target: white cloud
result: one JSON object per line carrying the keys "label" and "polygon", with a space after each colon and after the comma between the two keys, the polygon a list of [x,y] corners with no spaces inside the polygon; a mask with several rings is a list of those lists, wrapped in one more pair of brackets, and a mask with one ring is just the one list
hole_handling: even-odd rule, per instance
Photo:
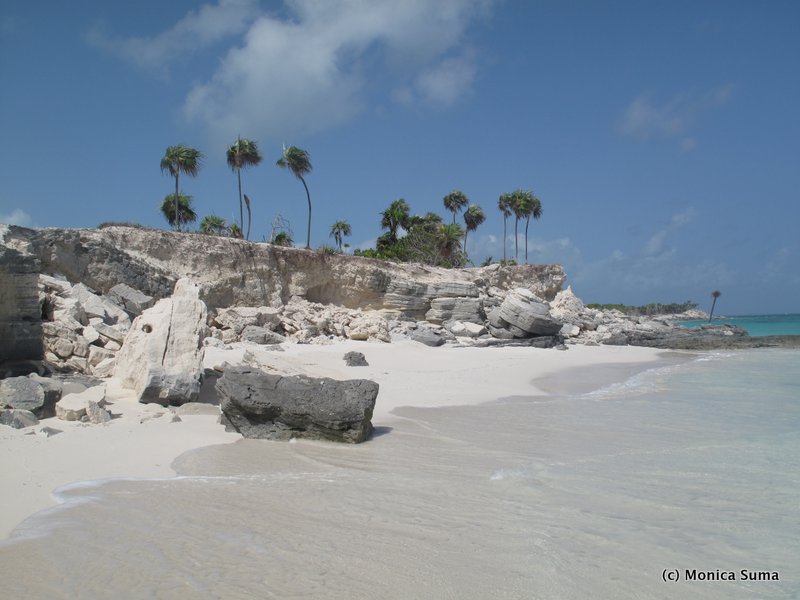
{"label": "white cloud", "polygon": [[0,222],[9,225],[16,225],[26,227],[31,227],[33,224],[33,220],[30,215],[21,209],[18,208],[11,211],[10,213],[0,214]]}
{"label": "white cloud", "polygon": [[155,69],[166,69],[171,63],[184,57],[199,49],[219,41],[229,36],[244,32],[258,12],[258,0],[219,0],[218,4],[206,4],[196,10],[191,11],[171,28],[152,37],[136,37],[126,38],[110,37],[101,29],[97,27],[88,32],[87,39],[89,43],[118,55],[141,67]]}
{"label": "white cloud", "polygon": [[135,64],[161,68],[199,48],[233,35],[232,43],[209,75],[192,86],[181,109],[188,122],[206,127],[213,141],[223,142],[239,134],[282,141],[325,129],[346,121],[370,105],[370,100],[378,104],[389,98],[406,104],[418,101],[441,106],[451,105],[469,92],[477,74],[477,54],[463,44],[468,25],[489,9],[496,0],[285,0],[283,10],[267,14],[258,10],[254,0],[221,0],[188,14],[170,29],[150,38],[112,40],[94,32],[93,43],[112,48]]}
{"label": "white cloud", "polygon": [[690,208],[683,212],[673,215],[669,224],[652,235],[644,246],[642,253],[645,256],[654,256],[666,253],[670,253],[675,250],[666,246],[666,243],[670,235],[693,220],[696,214],[694,208]]}
{"label": "white cloud", "polygon": [[655,103],[649,94],[643,94],[634,99],[624,112],[620,129],[623,135],[641,140],[658,139],[679,139],[682,150],[686,152],[691,151],[697,143],[694,137],[688,135],[701,114],[719,107],[726,103],[732,95],[733,88],[730,84],[699,93],[682,93],[665,102]]}

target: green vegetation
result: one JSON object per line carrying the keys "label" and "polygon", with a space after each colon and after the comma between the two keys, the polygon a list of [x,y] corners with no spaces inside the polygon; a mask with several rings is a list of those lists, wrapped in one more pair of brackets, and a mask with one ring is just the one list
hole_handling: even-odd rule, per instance
{"label": "green vegetation", "polygon": [[469,203],[468,199],[460,190],[455,190],[444,197],[443,202],[445,209],[453,213],[453,224],[456,224],[456,213],[462,211]]}
{"label": "green vegetation", "polygon": [[210,235],[225,236],[230,235],[230,230],[224,218],[212,215],[203,217],[200,223],[200,232],[204,234]]}
{"label": "green vegetation", "polygon": [[662,314],[679,314],[697,308],[697,304],[690,301],[682,303],[670,303],[668,304],[654,303],[641,306],[630,306],[622,304],[586,304],[588,308],[607,311],[608,310],[617,310],[627,315],[634,316],[646,316]]}
{"label": "green vegetation", "polygon": [[182,173],[191,176],[196,176],[199,170],[203,156],[201,152],[196,149],[181,145],[167,147],[164,157],[161,159],[160,166],[162,172],[169,172],[175,179],[175,192],[172,196],[175,202],[173,219],[169,224],[176,224],[177,231],[180,231],[180,224],[187,221],[181,219],[179,214],[179,200],[181,196],[179,189],[179,175]]}
{"label": "green vegetation", "polygon": [[[240,231],[244,229],[243,214],[243,199],[241,177],[241,169],[250,166],[256,166],[261,162],[262,158],[257,145],[255,141],[238,137],[236,141],[232,145],[228,147],[226,154],[227,164],[237,175],[239,199],[240,211]],[[248,210],[248,221],[246,239],[249,239],[251,221],[250,204],[249,198],[244,195]]]}
{"label": "green vegetation", "polygon": [[276,162],[277,166],[288,169],[302,182],[307,196],[308,206],[308,218],[307,241],[306,248],[310,248],[311,216],[312,207],[308,187],[303,176],[310,172],[312,168],[309,155],[306,151],[294,146],[284,147],[282,157]]}
{"label": "green vegetation", "polygon": [[475,231],[479,225],[480,225],[484,222],[486,217],[481,207],[475,204],[471,204],[464,214],[466,230],[464,234],[464,243],[463,250],[465,255],[467,255],[467,236],[470,231]]}
{"label": "green vegetation", "polygon": [[342,220],[338,220],[331,226],[330,237],[333,237],[338,247],[338,250],[341,254],[343,243],[343,238],[351,235],[352,231],[349,222]]}
{"label": "green vegetation", "polygon": [[498,208],[503,215],[503,262],[505,263],[506,259],[507,233],[507,218],[512,214],[513,198],[510,193],[502,193],[498,200]]}
{"label": "green vegetation", "polygon": [[286,231],[279,231],[272,239],[271,243],[278,246],[287,247],[293,247],[294,241],[290,233]]}
{"label": "green vegetation", "polygon": [[191,205],[192,203],[192,197],[181,193],[176,198],[175,194],[170,194],[165,197],[162,203],[161,210],[168,223],[179,231],[182,224],[188,223],[196,221],[197,216]]}

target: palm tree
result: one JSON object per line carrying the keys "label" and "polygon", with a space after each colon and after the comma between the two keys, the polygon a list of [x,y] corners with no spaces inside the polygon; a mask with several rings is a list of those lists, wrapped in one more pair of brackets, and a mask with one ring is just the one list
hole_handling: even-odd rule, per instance
{"label": "palm tree", "polygon": [[330,237],[334,237],[336,243],[340,252],[342,252],[342,248],[343,238],[346,236],[350,236],[352,232],[350,224],[340,219],[331,226]]}
{"label": "palm tree", "polygon": [[201,233],[209,235],[216,235],[220,236],[225,235],[228,231],[228,227],[224,218],[213,215],[203,217],[199,228]]}
{"label": "palm tree", "polygon": [[310,248],[311,214],[312,207],[310,198],[310,194],[303,175],[309,173],[312,169],[309,155],[306,151],[294,146],[284,147],[282,157],[275,163],[282,168],[287,168],[302,182],[306,192],[308,204],[308,217],[307,240],[306,248]]}
{"label": "palm tree", "polygon": [[453,213],[453,224],[455,224],[456,213],[459,212],[468,205],[469,201],[465,195],[460,190],[455,190],[444,197],[443,200],[444,207],[449,211]]}
{"label": "palm tree", "polygon": [[275,236],[271,243],[275,245],[286,247],[292,247],[294,241],[291,236],[287,231],[279,231]]}
{"label": "palm tree", "polygon": [[407,202],[402,198],[392,202],[388,208],[381,213],[381,228],[388,230],[389,237],[392,242],[397,241],[398,228],[402,228],[408,230],[410,226],[410,208]]}
{"label": "palm tree", "polygon": [[199,170],[203,156],[201,152],[193,148],[188,147],[184,145],[177,145],[168,147],[163,158],[161,159],[160,166],[162,172],[168,172],[175,177],[175,192],[173,196],[175,203],[173,220],[177,225],[178,232],[180,230],[179,205],[178,206],[180,196],[179,187],[179,174],[183,173],[190,176],[196,176]]}
{"label": "palm tree", "polygon": [[540,220],[543,213],[540,200],[530,192],[525,192],[525,201],[524,199],[526,224],[525,231],[525,262],[528,263],[528,230],[531,217],[532,217],[536,220]]}
{"label": "palm tree", "polygon": [[[180,231],[180,225],[185,223],[194,222],[197,216],[191,205],[193,197],[180,193],[176,199],[175,194],[170,194],[165,197],[162,203],[161,208],[162,213],[170,225],[176,227],[176,230]],[[179,207],[177,211],[173,210],[175,206]]]}
{"label": "palm tree", "polygon": [[437,233],[437,242],[442,262],[450,266],[459,266],[463,263],[460,253],[460,247],[461,241],[464,236],[464,230],[457,224],[449,224],[445,225],[439,225]]}
{"label": "palm tree", "polygon": [[708,322],[710,323],[713,317],[714,310],[717,299],[721,296],[721,292],[717,290],[715,290],[710,294],[713,299],[712,305]]}
{"label": "palm tree", "polygon": [[[262,157],[258,149],[257,142],[252,140],[239,138],[228,148],[226,153],[227,163],[232,170],[237,174],[240,209],[240,230],[244,228],[243,219],[243,198],[241,180],[241,169],[250,166],[258,165],[261,161]],[[250,225],[248,221],[248,228],[247,239],[249,239],[249,233]]]}
{"label": "palm tree", "polygon": [[507,218],[512,214],[514,201],[512,193],[502,193],[498,200],[498,208],[503,215],[504,219],[503,251],[503,261],[506,262],[507,231],[506,227],[507,223]]}
{"label": "palm tree", "polygon": [[485,215],[480,206],[473,204],[468,207],[464,214],[464,218],[466,229],[464,236],[464,252],[467,256],[467,236],[470,231],[475,231],[479,225],[485,221]]}

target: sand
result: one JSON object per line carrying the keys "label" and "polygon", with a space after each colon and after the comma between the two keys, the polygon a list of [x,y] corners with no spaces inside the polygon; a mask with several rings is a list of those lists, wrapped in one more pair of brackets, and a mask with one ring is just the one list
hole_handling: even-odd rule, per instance
{"label": "sand", "polygon": [[[400,406],[425,407],[471,405],[506,397],[589,391],[623,379],[656,363],[663,355],[663,351],[649,348],[604,346],[598,347],[574,346],[565,351],[524,348],[431,348],[408,340],[385,344],[348,341],[325,345],[283,345],[284,351],[265,350],[256,346],[241,346],[226,350],[207,348],[205,366],[239,362],[247,349],[260,361],[295,371],[340,378],[369,378],[381,385],[372,422],[376,427],[403,428],[403,419],[391,413]],[[102,426],[48,419],[23,431],[0,426],[0,447],[5,467],[0,484],[0,538],[5,538],[25,518],[57,503],[57,488],[74,482],[132,478],[173,477],[172,462],[181,454],[200,447],[234,442],[242,438],[238,434],[225,432],[214,414],[187,414],[178,408],[179,420],[175,420],[175,410],[141,404],[114,380],[109,381],[107,394],[114,420]],[[369,367],[346,367],[342,356],[351,349],[365,353]],[[40,432],[45,426],[62,432],[48,437]]]}

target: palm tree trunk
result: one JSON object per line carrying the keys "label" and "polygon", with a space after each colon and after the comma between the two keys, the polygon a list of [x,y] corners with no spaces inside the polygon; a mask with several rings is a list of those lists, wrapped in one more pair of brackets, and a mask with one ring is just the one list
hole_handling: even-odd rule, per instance
{"label": "palm tree trunk", "polygon": [[246,235],[244,239],[249,240],[250,231],[251,223],[251,208],[249,200],[247,196],[245,195],[247,214],[248,212],[248,225]]}
{"label": "palm tree trunk", "polygon": [[506,254],[507,240],[507,218],[504,214],[504,223],[503,246],[503,262],[505,263],[507,260]]}
{"label": "palm tree trunk", "polygon": [[179,172],[176,171],[175,177],[176,181],[175,199],[175,222],[176,230],[180,232],[179,209]]}
{"label": "palm tree trunk", "polygon": [[708,322],[711,323],[713,316],[715,306],[717,298],[715,297],[714,296],[713,300],[709,318]]}
{"label": "palm tree trunk", "polygon": [[307,243],[306,248],[310,248],[310,242],[311,220],[311,215],[312,209],[309,190],[303,177],[298,175],[299,178],[303,184],[307,195],[308,207],[308,215],[307,238]]}
{"label": "palm tree trunk", "polygon": [[528,229],[530,220],[530,216],[526,219],[525,236],[525,261],[527,265],[528,263]]}
{"label": "palm tree trunk", "polygon": [[466,229],[465,231],[464,238],[464,244],[463,248],[465,256],[468,258],[467,249],[467,238],[469,230],[470,229]]}
{"label": "palm tree trunk", "polygon": [[515,261],[519,262],[518,261],[518,224],[519,218],[515,216]]}
{"label": "palm tree trunk", "polygon": [[243,202],[242,197],[241,174],[241,167],[237,167],[238,190],[239,194],[240,210],[240,231],[244,233],[243,214]]}

